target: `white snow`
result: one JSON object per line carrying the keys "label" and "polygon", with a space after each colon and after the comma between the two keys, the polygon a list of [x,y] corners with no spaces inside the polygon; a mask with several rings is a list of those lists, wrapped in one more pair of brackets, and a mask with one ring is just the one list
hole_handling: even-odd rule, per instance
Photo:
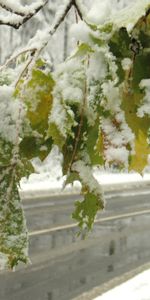
{"label": "white snow", "polygon": [[107,162],[113,162],[111,161],[123,163],[126,167],[127,163],[129,154],[129,151],[125,148],[127,147],[120,147],[116,148],[112,147],[108,147],[108,149],[106,149],[105,153],[106,159],[107,157]]}
{"label": "white snow", "polygon": [[137,0],[130,3],[124,8],[111,15],[109,19],[110,22],[113,22],[117,29],[118,28],[125,27],[129,33],[131,31],[138,20],[139,18],[140,17],[145,15],[146,11],[150,5],[150,1],[148,0]]}
{"label": "white snow", "polygon": [[[67,185],[63,190],[65,180],[66,179],[62,177],[61,162],[62,157],[58,154],[58,149],[55,147],[51,154],[43,162],[39,162],[39,160],[34,161],[34,166],[36,167],[36,171],[40,174],[31,174],[29,179],[23,178],[20,185],[20,192],[25,198],[29,195],[33,197],[43,195],[58,194],[79,193],[81,188],[80,182],[76,181],[73,185]],[[129,183],[133,185],[142,184],[150,181],[150,173],[146,173],[143,177],[137,173],[117,173],[107,172],[103,170],[95,169],[94,176],[97,180],[104,188],[109,189],[115,189],[115,187],[120,185],[123,187],[127,187]]]}
{"label": "white snow", "polygon": [[110,0],[100,1],[98,0],[94,2],[94,6],[93,4],[92,7],[87,16],[87,19],[88,21],[98,25],[101,24],[103,24],[108,18],[112,12],[112,8],[113,8],[112,4]]}
{"label": "white snow", "polygon": [[129,58],[124,58],[121,63],[122,65],[122,67],[124,71],[128,71],[131,67],[132,63],[132,60]]}
{"label": "white snow", "polygon": [[80,20],[77,24],[73,24],[70,29],[70,37],[73,37],[73,41],[74,43],[78,41],[81,41],[85,43],[89,43],[89,37],[90,31],[92,34],[92,30],[91,32],[88,26],[87,26],[85,22],[81,21]]}
{"label": "white snow", "polygon": [[140,88],[145,90],[145,94],[142,105],[138,110],[137,115],[142,118],[145,114],[146,114],[150,115],[150,79],[143,79],[140,83]]}
{"label": "white snow", "polygon": [[124,300],[128,299],[137,300],[150,300],[150,270],[147,270],[124,283],[119,286],[116,287],[109,291],[94,299],[92,300]]}
{"label": "white snow", "polygon": [[0,136],[7,141],[11,142],[14,144],[16,143],[17,131],[17,125],[16,125],[19,120],[17,119],[23,120],[24,118],[25,112],[24,107],[19,100],[16,99],[12,100],[13,98],[13,94],[14,90],[13,87],[4,85],[0,87]]}
{"label": "white snow", "polygon": [[[0,5],[7,7],[13,11],[14,12],[18,12],[16,13],[25,15],[32,14],[33,14],[38,7],[42,6],[45,2],[46,1],[38,1],[29,5],[26,5],[24,6],[20,4],[20,1],[16,0],[15,1],[9,0],[0,0]],[[11,17],[12,19],[12,16]]]}
{"label": "white snow", "polygon": [[89,81],[89,84],[92,79],[97,80],[101,80],[105,78],[107,73],[107,65],[105,59],[104,53],[100,53],[101,52],[97,53],[90,54],[89,65],[87,72],[87,77]]}
{"label": "white snow", "polygon": [[96,195],[102,195],[102,191],[101,187],[98,183],[97,181],[93,176],[91,170],[93,170],[82,161],[77,161],[73,164],[72,169],[72,170],[77,172],[79,175],[84,185],[88,187],[90,192],[95,194]]}

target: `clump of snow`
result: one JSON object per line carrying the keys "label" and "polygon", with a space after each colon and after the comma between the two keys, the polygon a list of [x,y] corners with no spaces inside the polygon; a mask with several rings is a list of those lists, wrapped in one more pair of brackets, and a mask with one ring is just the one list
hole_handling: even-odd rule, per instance
{"label": "clump of snow", "polygon": [[102,84],[102,92],[103,94],[105,99],[108,99],[105,102],[105,109],[109,109],[113,112],[117,112],[119,109],[121,100],[120,99],[119,91],[119,87],[114,86],[114,82],[113,82],[109,80],[109,81],[106,82]]}
{"label": "clump of snow", "polygon": [[143,99],[143,103],[139,109],[138,108],[137,115],[142,118],[145,114],[146,114],[150,115],[150,79],[143,79],[140,83],[140,88],[145,90],[145,95]]}
{"label": "clump of snow", "polygon": [[120,0],[122,1],[114,0],[104,0],[98,1],[100,0],[94,0],[96,1],[92,1],[91,8],[89,11],[87,15],[87,21],[94,24],[101,25],[105,23],[111,19],[109,18],[113,19],[113,16],[119,11],[133,2],[136,2],[133,0],[129,0],[131,1],[125,0]]}
{"label": "clump of snow", "polygon": [[96,52],[91,54],[89,60],[89,66],[87,72],[87,78],[89,81],[94,80],[100,80],[104,79],[107,73],[107,66],[105,57],[104,53],[99,51],[97,54]]}
{"label": "clump of snow", "polygon": [[88,187],[90,192],[95,194],[96,195],[100,196],[101,195],[103,201],[103,192],[101,187],[97,180],[94,177],[92,173],[92,169],[88,166],[86,165],[84,161],[78,160],[80,161],[76,161],[72,166],[72,170],[77,172],[79,174],[82,184]]}
{"label": "clump of snow", "polygon": [[11,12],[18,12],[16,13],[24,15],[33,14],[35,12],[38,7],[42,6],[45,2],[46,1],[36,1],[36,2],[29,5],[24,5],[24,6],[20,4],[20,1],[16,0],[15,1],[15,2],[11,0],[0,0],[0,4],[4,5],[4,6],[9,8],[13,11]]}
{"label": "clump of snow", "polygon": [[54,99],[51,113],[49,119],[49,124],[55,124],[63,137],[67,137],[67,133],[71,134],[71,127],[77,125],[75,120],[75,116],[73,111],[70,105],[77,105],[81,108],[83,104],[85,85],[85,71],[84,64],[78,58],[74,58],[69,60],[65,63],[61,64],[56,70],[54,79],[56,80],[56,84],[54,88],[53,95]]}
{"label": "clump of snow", "polygon": [[122,65],[123,70],[126,71],[130,70],[130,69],[132,65],[132,60],[129,58],[124,58],[121,63]]}
{"label": "clump of snow", "polygon": [[108,18],[112,12],[113,8],[112,1],[108,0],[100,0],[102,1],[96,0],[92,6],[90,10],[87,15],[87,21],[98,25],[103,24]]}
{"label": "clump of snow", "polygon": [[124,164],[122,165],[127,165],[129,155],[129,151],[125,148],[127,147],[120,147],[116,148],[112,147],[110,147],[105,151],[105,155],[107,159],[108,164],[110,162],[116,162],[116,163],[118,162]]}
{"label": "clump of snow", "polygon": [[[124,112],[121,110],[120,105],[121,102],[119,96],[119,90],[117,87],[113,87],[113,88],[108,85],[109,88],[107,90],[107,84],[103,84],[103,94],[105,98],[102,100],[102,104],[105,110],[109,109],[107,110],[111,109],[111,116],[106,118],[105,117],[101,117],[101,126],[103,134],[104,152],[104,153],[106,164],[113,162],[118,164],[119,163],[123,164],[128,169],[128,165],[129,155],[134,152],[134,135],[129,127],[126,122]],[[127,145],[130,145],[131,150],[130,151],[127,149]]]}
{"label": "clump of snow", "polygon": [[45,31],[41,30],[37,30],[36,34],[34,35],[32,39],[30,39],[25,49],[31,49],[29,48],[36,49],[40,49],[44,47],[47,43],[50,37],[49,30],[47,29],[43,30]]}
{"label": "clump of snow", "polygon": [[110,16],[109,21],[113,23],[116,28],[122,28],[122,27],[126,28],[129,33],[130,33],[139,19],[140,18],[145,15],[147,9],[149,8],[150,4],[149,0],[137,0],[130,3],[124,8],[118,11],[112,15]]}
{"label": "clump of snow", "polygon": [[70,29],[70,37],[72,37],[74,41],[74,42],[81,41],[85,43],[89,43],[89,37],[90,31],[92,34],[92,32],[89,27],[88,27],[84,21],[79,21],[77,24],[73,24]]}
{"label": "clump of snow", "polygon": [[[61,168],[62,160],[62,155],[61,155],[59,150],[57,146],[53,146],[53,147],[50,153],[44,160],[45,161],[41,161],[38,157],[33,159],[32,161],[33,167],[34,165],[35,172],[39,173],[48,174],[53,179],[60,179],[58,178],[62,177],[62,172]],[[35,174],[35,175],[37,178],[38,181],[38,174]],[[32,175],[31,176],[32,178]]]}
{"label": "clump of snow", "polygon": [[21,105],[23,109],[23,106],[18,99],[13,99],[13,96],[14,88],[10,86],[2,85],[4,86],[0,86],[0,136],[7,141],[8,141],[14,144],[16,143],[17,134],[17,127],[16,125],[18,121],[18,119],[23,120],[25,114],[25,110],[20,108]]}

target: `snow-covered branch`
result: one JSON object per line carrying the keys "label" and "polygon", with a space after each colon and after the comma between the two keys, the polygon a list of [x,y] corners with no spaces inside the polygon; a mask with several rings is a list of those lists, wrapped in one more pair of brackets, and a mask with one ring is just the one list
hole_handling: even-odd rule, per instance
{"label": "snow-covered branch", "polygon": [[56,15],[54,22],[49,33],[52,35],[54,34],[57,29],[64,20],[70,9],[74,6],[76,9],[81,19],[83,19],[83,15],[81,9],[80,11],[80,6],[78,5],[78,1],[74,0],[68,0],[70,1],[66,1],[66,3],[62,5],[61,4],[61,8]]}
{"label": "snow-covered branch", "polygon": [[[50,28],[51,29],[46,30],[45,32],[38,30],[36,34],[29,42],[26,46],[25,48],[20,51],[19,51],[10,57],[1,68],[2,69],[5,67],[19,56],[25,53],[30,52],[32,55],[32,60],[34,60],[34,57],[39,55],[39,54],[44,48],[47,44],[49,40],[50,36],[51,36],[56,32],[58,28],[64,20],[66,16],[70,10],[73,6],[75,7],[81,19],[82,18],[83,20],[83,16],[79,5],[77,0],[66,0],[64,4],[60,5],[60,6],[57,12],[53,23]],[[11,23],[15,24],[11,26],[15,27],[16,26],[12,16],[11,21]],[[17,18],[23,18],[21,16],[17,15],[13,17]],[[2,0],[0,0],[0,3],[5,2]],[[21,12],[21,7],[20,10]]]}
{"label": "snow-covered branch", "polygon": [[30,5],[23,6],[16,2],[15,3],[9,0],[0,0],[0,6],[5,10],[13,14],[14,15],[9,16],[1,15],[0,18],[0,25],[5,25],[10,26],[16,29],[17,29],[25,23],[30,19],[36,14],[47,4],[48,0],[42,1],[40,1],[29,6]]}

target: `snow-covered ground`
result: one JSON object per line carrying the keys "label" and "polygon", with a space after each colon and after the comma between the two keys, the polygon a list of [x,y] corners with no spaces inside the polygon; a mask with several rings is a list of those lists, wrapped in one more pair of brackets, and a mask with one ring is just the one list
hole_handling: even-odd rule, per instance
{"label": "snow-covered ground", "polygon": [[124,283],[119,286],[116,287],[109,291],[94,299],[92,300],[127,300],[125,299],[132,300],[150,300],[150,270],[147,270]]}
{"label": "snow-covered ground", "polygon": [[[52,176],[50,173],[46,172],[45,173],[37,174],[31,174],[28,180],[24,178],[21,182],[21,189],[23,192],[32,191],[50,191],[55,193],[56,192],[63,192],[63,188],[64,180],[62,177]],[[133,183],[142,183],[149,181],[150,183],[150,174],[145,174],[143,177],[136,173],[132,173],[128,174],[124,173],[118,174],[113,173],[109,173],[95,172],[95,176],[97,179],[103,186],[114,185]],[[80,185],[77,181],[73,186],[69,185],[65,188],[64,192],[71,190],[76,191],[80,189]]]}
{"label": "snow-covered ground", "polygon": [[[31,174],[29,179],[23,178],[20,185],[22,194],[26,194],[31,193],[33,196],[41,192],[42,194],[53,193],[57,194],[58,193],[79,192],[81,187],[79,182],[75,182],[73,186],[69,184],[64,190],[63,188],[65,179],[62,177],[61,164],[62,158],[56,146],[54,148],[48,157],[42,162],[38,159],[34,160],[34,164],[37,174]],[[130,174],[122,173],[117,173],[100,170],[95,170],[94,174],[97,180],[101,183],[104,188],[110,186],[115,186],[121,184],[126,185],[134,183],[140,183],[150,181],[150,173],[146,173],[143,177],[137,173],[128,173]]]}

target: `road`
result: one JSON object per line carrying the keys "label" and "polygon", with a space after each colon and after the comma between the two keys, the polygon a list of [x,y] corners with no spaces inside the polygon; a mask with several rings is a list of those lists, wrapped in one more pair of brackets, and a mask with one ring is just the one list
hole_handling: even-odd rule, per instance
{"label": "road", "polygon": [[77,226],[70,216],[73,209],[73,205],[74,201],[80,199],[80,195],[73,195],[49,197],[41,199],[41,197],[34,199],[25,199],[24,205],[30,236],[30,254],[32,265],[25,268],[21,265],[15,272],[2,272],[0,275],[0,300],[69,300],[74,298],[74,297],[123,273],[150,261],[150,190],[148,186],[145,187],[134,187],[126,190],[106,191],[106,207],[104,212],[98,214],[93,231],[85,241],[82,236],[76,238]]}

